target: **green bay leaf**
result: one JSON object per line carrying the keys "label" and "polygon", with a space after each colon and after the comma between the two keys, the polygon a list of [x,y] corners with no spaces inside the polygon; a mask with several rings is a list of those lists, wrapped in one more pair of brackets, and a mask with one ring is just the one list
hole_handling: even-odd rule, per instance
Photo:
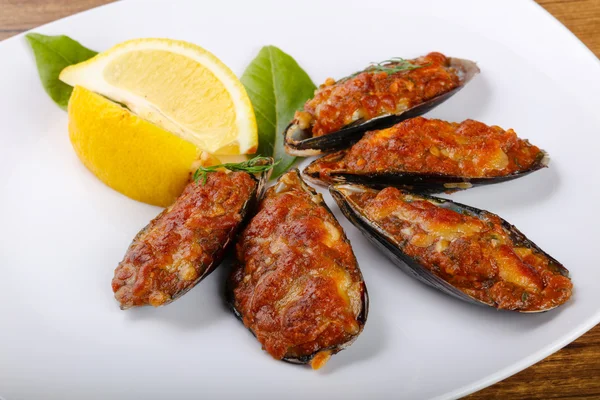
{"label": "green bay leaf", "polygon": [[59,80],[58,77],[60,73],[65,67],[85,61],[96,55],[98,53],[83,46],[76,41],[64,35],[54,36],[48,36],[36,33],[28,33],[26,37],[34,53],[38,71],[44,89],[57,105],[66,110],[70,96],[72,91],[72,87]]}
{"label": "green bay leaf", "polygon": [[305,102],[313,96],[316,87],[308,75],[291,56],[274,46],[264,46],[242,75],[241,80],[246,89],[254,108],[258,127],[259,140],[258,155],[270,157],[280,161],[274,168],[272,177],[275,178],[287,170],[294,162],[296,158],[285,153],[283,145],[283,131],[293,118],[295,111],[302,108]]}

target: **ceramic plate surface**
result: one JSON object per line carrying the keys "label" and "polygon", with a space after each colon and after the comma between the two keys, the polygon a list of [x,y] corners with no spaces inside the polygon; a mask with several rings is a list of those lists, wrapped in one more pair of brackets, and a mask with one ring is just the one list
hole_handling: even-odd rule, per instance
{"label": "ceramic plate surface", "polygon": [[239,75],[263,44],[274,44],[291,54],[318,84],[330,76],[343,77],[373,61],[398,56],[408,58],[434,51],[477,61],[482,71],[466,88],[427,116],[459,121],[470,118],[512,129],[551,153],[551,167],[514,181],[453,194],[452,199],[495,212],[514,224],[571,271],[575,291],[571,302],[552,312],[527,315],[497,311],[460,302],[415,281],[396,268],[345,220],[329,196],[325,196],[350,238],[369,289],[371,306],[365,331],[350,348],[337,355],[320,371],[274,361],[223,304],[222,295],[226,268],[221,268],[184,297],[167,307],[120,311],[110,290],[113,271],[135,234],[161,210],[129,199],[103,185],[79,162],[67,138],[67,115],[50,100],[41,87],[32,55],[22,35],[0,43],[0,209],[2,213],[0,244],[0,396],[9,399],[253,399],[303,399],[454,398],[482,388],[523,369],[569,343],[600,321],[600,269],[597,264],[600,191],[600,134],[600,63],[572,34],[532,1],[400,0],[357,1],[280,0],[224,1],[131,0],[118,2],[35,29],[42,34],[67,34],[98,51],[130,38],[163,37],[188,40],[211,50]]}

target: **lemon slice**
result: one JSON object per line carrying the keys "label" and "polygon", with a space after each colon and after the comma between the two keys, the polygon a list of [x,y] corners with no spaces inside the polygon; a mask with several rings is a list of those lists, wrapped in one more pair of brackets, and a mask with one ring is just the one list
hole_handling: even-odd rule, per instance
{"label": "lemon slice", "polygon": [[211,53],[198,46],[185,42],[166,39],[137,39],[122,43],[84,62],[65,68],[59,76],[62,81],[72,86],[80,86],[123,104],[139,117],[156,125],[207,152],[218,155],[250,154],[256,151],[258,143],[257,127],[252,105],[243,86],[230,69]]}

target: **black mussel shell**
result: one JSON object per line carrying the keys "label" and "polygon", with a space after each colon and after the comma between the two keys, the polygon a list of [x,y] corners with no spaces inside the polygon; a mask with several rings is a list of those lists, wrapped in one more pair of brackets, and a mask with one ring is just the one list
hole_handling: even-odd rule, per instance
{"label": "black mussel shell", "polygon": [[441,104],[459,91],[481,71],[474,61],[456,58],[450,58],[450,65],[459,71],[461,82],[459,86],[454,89],[404,111],[398,114],[385,114],[369,120],[358,120],[336,132],[321,136],[313,137],[311,131],[301,129],[293,120],[283,133],[285,150],[288,154],[303,157],[317,155],[346,148],[357,142],[363,136],[366,131],[386,128],[404,120],[422,115]]}
{"label": "black mussel shell", "polygon": [[[270,170],[255,174],[250,174],[257,183],[256,187],[242,208],[241,216],[243,220],[231,234],[224,243],[220,243],[220,249],[212,254],[210,263],[205,269],[200,276],[198,276],[190,286],[172,296],[172,298],[160,305],[163,306],[167,305],[178,299],[187,293],[192,289],[200,282],[213,272],[222,262],[229,246],[234,242],[237,232],[244,222],[248,220],[253,214],[254,209],[256,208],[271,174],[271,168]],[[148,230],[152,223],[150,223],[139,232],[133,240],[134,244],[138,240],[141,235]],[[272,165],[274,162],[273,158],[266,158],[260,161],[260,165]],[[120,304],[120,309],[125,310],[134,307],[138,305],[132,306]],[[168,212],[166,208],[163,213]],[[162,213],[154,219],[163,215]]]}
{"label": "black mussel shell", "polygon": [[[348,199],[348,193],[365,192],[379,192],[377,190],[360,185],[341,184],[329,186],[329,191],[345,216],[354,225],[399,268],[408,275],[444,293],[472,304],[490,306],[494,308],[494,304],[483,302],[466,294],[431,272],[416,260],[404,253],[386,231],[371,222],[361,211],[358,206]],[[563,276],[569,277],[569,271],[559,262],[545,252],[507,221],[502,218],[502,225],[510,234],[511,239],[516,245],[534,249],[549,259]],[[442,204],[447,208],[470,216],[480,217],[489,212],[445,199],[419,194],[419,196],[438,204]],[[522,313],[530,313],[545,312],[555,307],[533,311],[518,311]]]}
{"label": "black mussel shell", "polygon": [[[252,216],[256,207],[264,192],[272,171],[272,167],[271,169],[255,174],[250,174],[258,183],[255,190],[250,198],[243,207],[243,212],[242,216],[243,220],[239,227],[243,227],[244,223]],[[206,269],[202,275],[198,277],[196,282],[186,290],[175,295],[169,303],[177,299],[185,294],[217,268],[221,263],[230,244],[235,244],[235,235],[227,242],[222,244],[221,248],[222,250],[217,254],[213,254],[213,261]],[[275,162],[273,158],[266,158],[259,163],[262,165],[271,165]]]}
{"label": "black mussel shell", "polygon": [[[357,318],[360,328],[359,332],[346,342],[332,347],[320,349],[312,354],[300,357],[285,357],[281,360],[295,364],[309,364],[318,353],[325,351],[331,351],[331,356],[343,350],[352,344],[358,337],[363,330],[368,316],[369,300],[367,289],[359,269],[360,276],[363,283],[361,297],[362,308]],[[313,200],[323,207],[335,218],[331,210],[318,192],[313,188],[305,183],[302,179],[299,170],[295,168],[292,170],[298,177],[304,191],[310,194]],[[231,279],[227,279],[225,291],[225,299],[226,303],[232,311],[235,316],[243,323],[243,314],[235,307],[234,288]],[[237,260],[234,263],[233,268],[239,268],[240,266]],[[276,190],[278,185],[286,185],[279,181],[275,184]],[[344,240],[349,242],[347,238],[344,233]],[[252,330],[248,328],[251,333],[256,336]]]}
{"label": "black mussel shell", "polygon": [[548,166],[550,159],[547,153],[543,151],[535,162],[526,170],[516,172],[508,175],[493,177],[478,177],[474,178],[448,175],[393,171],[386,171],[375,173],[358,173],[342,170],[330,170],[327,175],[330,181],[323,180],[317,166],[317,162],[335,161],[343,156],[344,150],[332,154],[328,154],[314,161],[305,168],[303,173],[310,182],[324,186],[328,186],[332,184],[359,184],[373,188],[382,189],[390,186],[426,194],[432,194],[444,192],[452,192],[478,186],[499,183],[519,178]]}

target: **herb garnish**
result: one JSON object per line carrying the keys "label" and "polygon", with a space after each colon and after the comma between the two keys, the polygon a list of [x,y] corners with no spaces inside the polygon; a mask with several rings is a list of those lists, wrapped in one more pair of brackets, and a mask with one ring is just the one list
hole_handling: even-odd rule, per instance
{"label": "herb garnish", "polygon": [[399,57],[393,57],[390,59],[379,62],[372,62],[369,66],[362,70],[340,79],[338,82],[342,82],[346,80],[350,79],[364,72],[385,72],[389,75],[399,72],[404,71],[408,71],[420,68],[429,65],[418,65]]}
{"label": "herb garnish", "polygon": [[280,162],[279,161],[272,163],[270,157],[257,156],[247,161],[236,163],[228,163],[203,167],[205,166],[201,166],[194,172],[193,179],[196,183],[201,179],[203,185],[206,184],[208,177],[208,173],[217,171],[222,168],[232,171],[244,171],[253,174],[267,171],[271,169]]}

